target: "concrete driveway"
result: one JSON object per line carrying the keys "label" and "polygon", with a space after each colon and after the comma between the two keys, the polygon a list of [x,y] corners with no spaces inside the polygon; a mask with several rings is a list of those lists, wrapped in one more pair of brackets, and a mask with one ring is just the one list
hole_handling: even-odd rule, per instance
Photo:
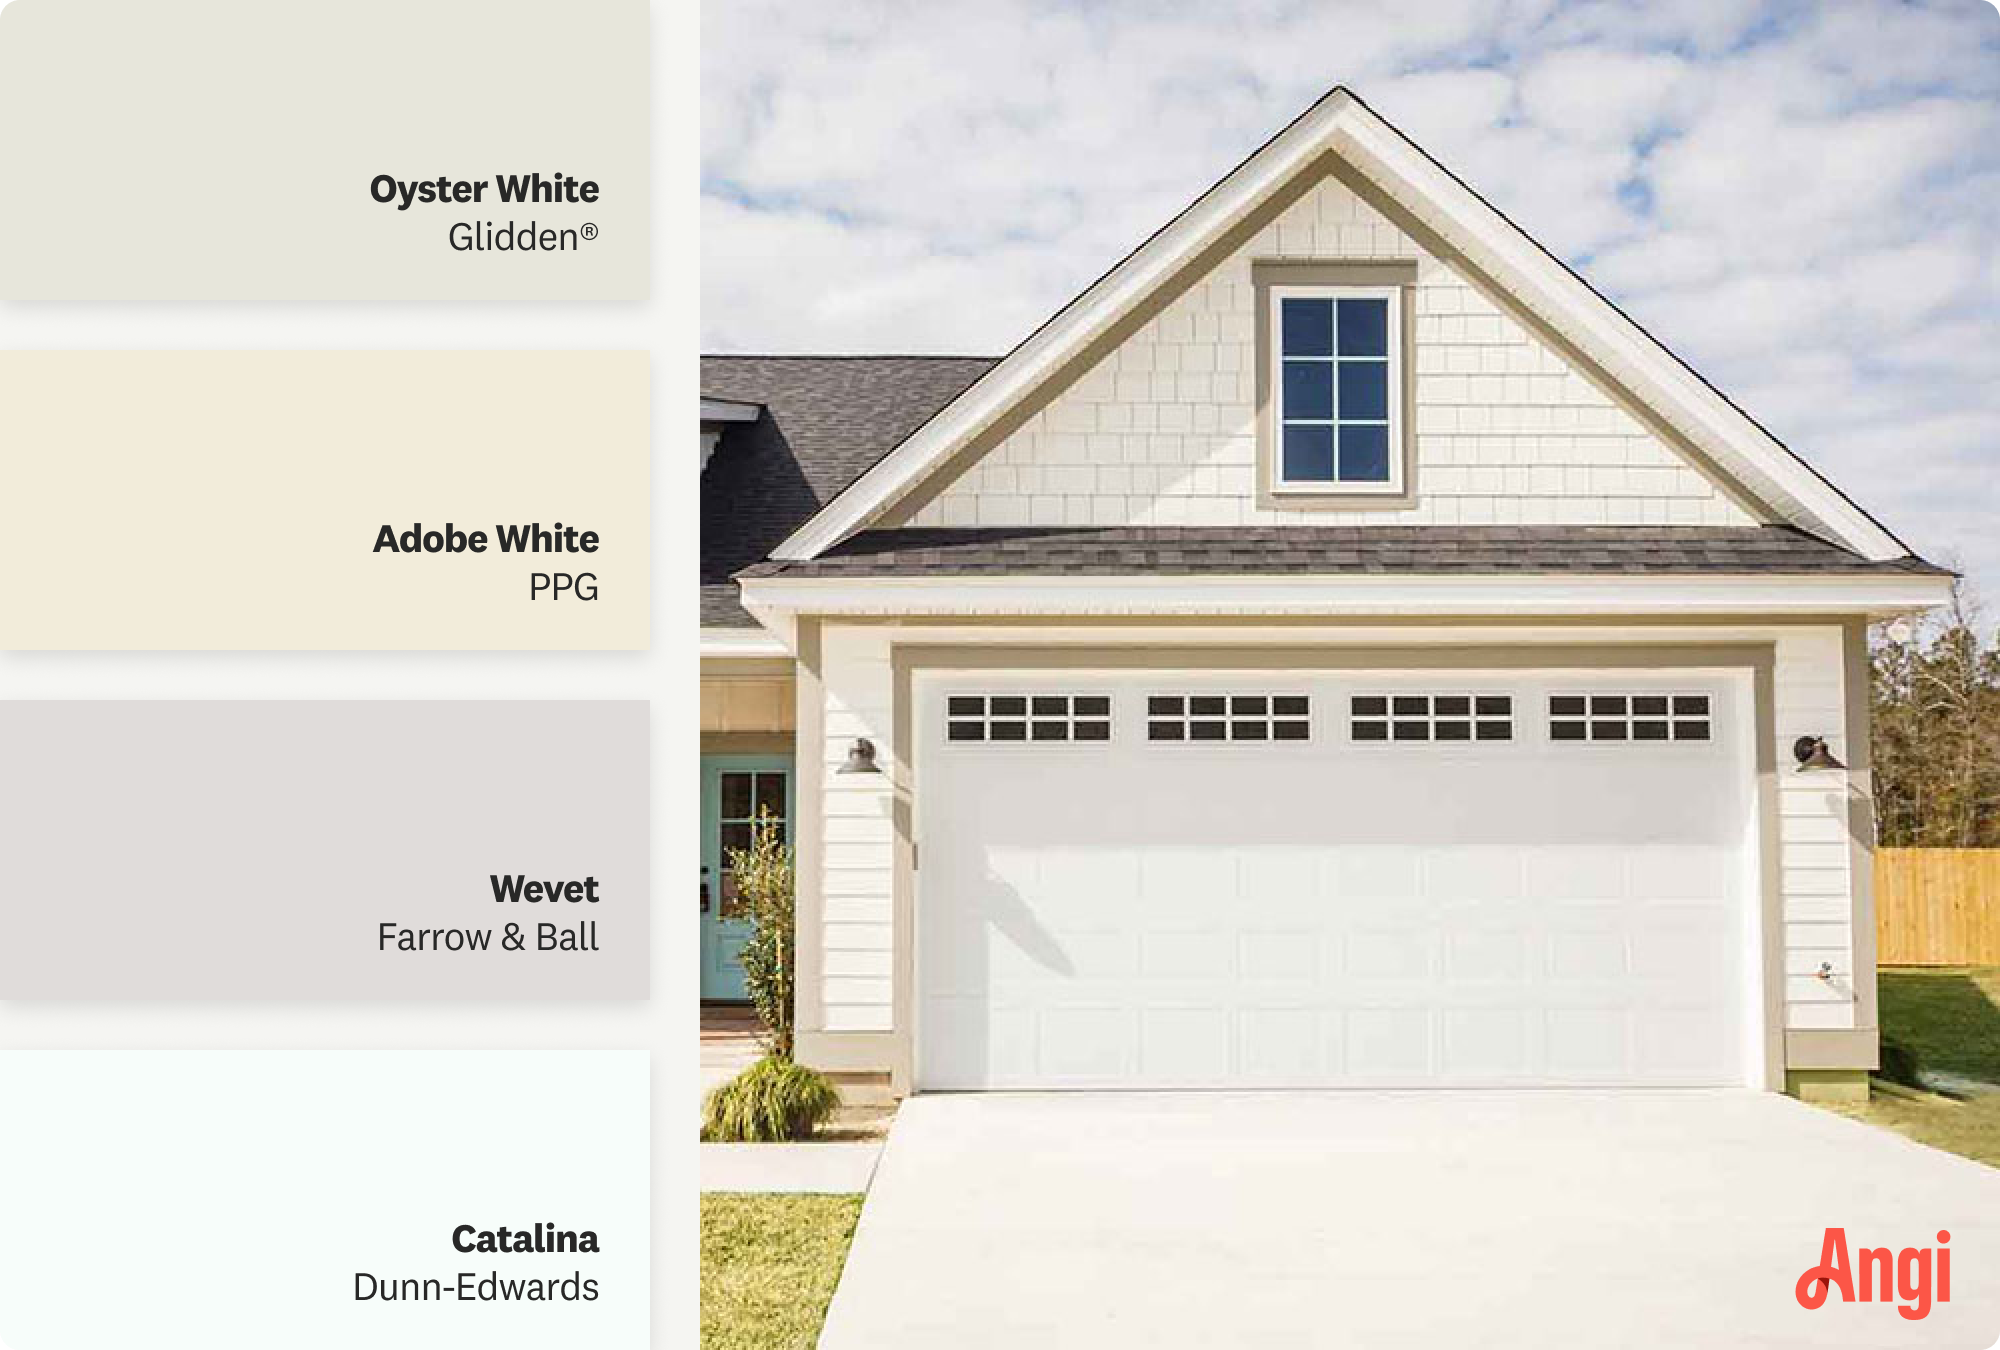
{"label": "concrete driveway", "polygon": [[[1743,1092],[1544,1093],[1117,1094],[936,1096],[907,1101],[893,1129],[820,1342],[822,1350],[898,1350],[902,1347],[1529,1347],[1746,1346],[1991,1347],[2000,1336],[2000,1172],[1774,1095]],[[1911,1322],[1889,1304],[1830,1301],[1810,1313],[1793,1301],[1796,1279],[1819,1260],[1824,1229],[1843,1226],[1851,1246],[1935,1247],[1938,1229],[1951,1231],[1952,1301]]]}

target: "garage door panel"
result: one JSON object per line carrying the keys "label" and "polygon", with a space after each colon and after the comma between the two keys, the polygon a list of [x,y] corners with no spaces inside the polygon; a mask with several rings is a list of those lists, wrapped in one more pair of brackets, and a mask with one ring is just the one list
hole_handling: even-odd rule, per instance
{"label": "garage door panel", "polygon": [[1434,1076],[1432,1048],[1434,1013],[1420,1009],[1359,1007],[1346,1010],[1344,1017],[1344,1063],[1347,1074],[1364,1081],[1392,1083],[1398,1080],[1423,1080]]}
{"label": "garage door panel", "polygon": [[1448,1010],[1441,1015],[1442,1071],[1449,1077],[1471,1080],[1482,1079],[1520,1081],[1531,1069],[1529,1014],[1521,1009]]}
{"label": "garage door panel", "polygon": [[1225,1081],[1232,1077],[1231,1014],[1227,1009],[1201,1004],[1185,1007],[1145,1007],[1140,1010],[1140,1070],[1146,1079],[1165,1085],[1198,1085]]}
{"label": "garage door panel", "polygon": [[1480,687],[1512,690],[1515,740],[1502,744],[1357,745],[1348,738],[1348,698],[1358,689],[1436,684],[1427,677],[1316,676],[1300,684],[1312,701],[1312,740],[1302,743],[1159,744],[1144,735],[1147,692],[1196,686],[1197,676],[1036,676],[1036,680],[1107,694],[1114,710],[1112,740],[1088,745],[945,745],[936,712],[946,680],[919,686],[918,1087],[1131,1087],[1742,1082],[1745,1006],[1748,776],[1735,768],[1733,703],[1717,690],[1713,738],[1699,745],[1552,745],[1543,726],[1548,679],[1495,675]]}

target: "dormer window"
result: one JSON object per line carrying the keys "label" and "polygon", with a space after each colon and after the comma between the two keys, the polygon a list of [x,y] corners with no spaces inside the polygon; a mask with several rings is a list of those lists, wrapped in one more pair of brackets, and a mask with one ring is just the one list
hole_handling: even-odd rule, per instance
{"label": "dormer window", "polygon": [[1402,303],[1394,286],[1278,285],[1268,290],[1275,452],[1271,459],[1273,493],[1397,494],[1404,491],[1402,439],[1403,369]]}

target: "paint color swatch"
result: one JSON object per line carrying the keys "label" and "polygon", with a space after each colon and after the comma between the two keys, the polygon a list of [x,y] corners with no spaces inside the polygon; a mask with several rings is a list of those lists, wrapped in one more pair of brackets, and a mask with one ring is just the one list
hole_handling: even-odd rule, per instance
{"label": "paint color swatch", "polygon": [[8,166],[0,219],[0,297],[19,301],[639,301],[649,294],[648,13],[643,0],[344,0],[332,5],[272,4],[262,0],[17,0],[0,7],[0,162]]}
{"label": "paint color swatch", "polygon": [[47,702],[0,702],[0,851],[9,873],[0,895],[0,999],[421,1001],[638,1000],[649,995],[649,709],[636,702]]}
{"label": "paint color swatch", "polygon": [[648,360],[642,352],[0,352],[0,398],[8,428],[0,443],[0,499],[14,505],[0,539],[0,570],[19,579],[0,614],[0,647],[16,649],[285,650],[388,649],[645,649],[649,638]]}

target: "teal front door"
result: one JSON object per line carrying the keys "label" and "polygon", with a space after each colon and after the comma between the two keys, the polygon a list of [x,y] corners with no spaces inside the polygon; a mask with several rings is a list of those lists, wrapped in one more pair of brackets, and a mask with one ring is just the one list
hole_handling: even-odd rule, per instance
{"label": "teal front door", "polygon": [[704,1001],[744,1001],[747,996],[739,955],[752,926],[738,916],[733,875],[729,867],[730,850],[748,849],[760,808],[777,818],[787,844],[793,804],[792,758],[780,755],[711,755],[702,757],[701,931],[700,936],[701,996]]}

